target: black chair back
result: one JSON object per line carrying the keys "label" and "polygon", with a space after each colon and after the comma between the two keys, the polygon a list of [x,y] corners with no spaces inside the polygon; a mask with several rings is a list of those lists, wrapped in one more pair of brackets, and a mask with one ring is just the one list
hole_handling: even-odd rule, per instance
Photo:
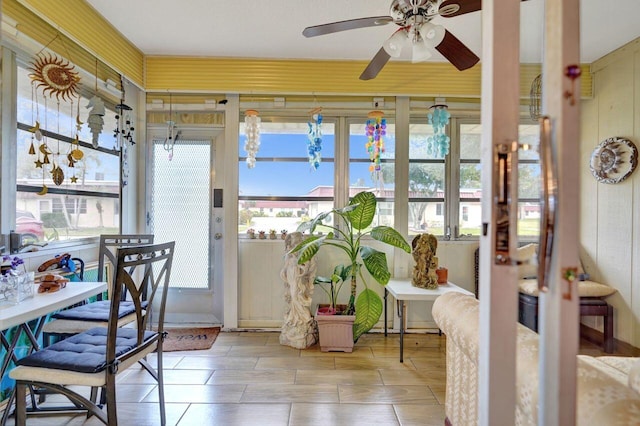
{"label": "black chair back", "polygon": [[[98,265],[98,276],[97,281],[105,281],[105,267],[108,263],[114,270],[116,263],[116,250],[120,248],[152,244],[154,243],[154,234],[102,234],[100,238]],[[126,297],[126,292],[121,295],[123,301]],[[112,282],[115,275],[114,271],[110,281]],[[109,284],[109,293],[110,295],[112,286]],[[102,300],[102,297],[98,297],[98,300]]]}
{"label": "black chair back", "polygon": [[[150,329],[150,315],[145,315],[143,304],[145,294],[150,308],[160,290],[160,302],[157,306],[158,316],[158,334],[161,342],[163,332],[164,316],[175,242],[143,246],[136,246],[117,249],[117,255],[115,276],[108,328],[107,357],[108,364],[116,360],[116,354],[118,323],[118,313],[122,294],[126,291],[135,305],[138,350],[154,343],[156,339],[144,340]],[[159,356],[161,356],[161,346],[159,346]]]}

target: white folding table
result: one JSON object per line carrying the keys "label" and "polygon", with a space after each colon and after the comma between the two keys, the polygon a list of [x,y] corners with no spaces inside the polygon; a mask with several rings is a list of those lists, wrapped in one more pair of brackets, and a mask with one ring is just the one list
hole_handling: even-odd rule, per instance
{"label": "white folding table", "polygon": [[[38,293],[34,287],[34,296],[14,305],[7,302],[0,303],[0,341],[6,352],[0,368],[0,379],[4,376],[12,359],[15,363],[18,359],[15,353],[16,346],[22,333],[26,335],[31,345],[26,355],[39,349],[38,340],[48,314],[75,304],[101,293],[107,289],[107,282],[68,282],[65,288],[53,293]],[[4,425],[7,419],[13,399],[13,392],[6,407],[0,424]],[[15,326],[19,327],[9,342],[7,331]],[[28,324],[35,320],[34,324]]]}
{"label": "white folding table", "polygon": [[384,300],[384,328],[385,336],[387,336],[387,297],[389,293],[396,299],[397,307],[397,316],[399,321],[400,337],[400,362],[403,362],[403,346],[404,334],[406,326],[406,306],[405,301],[409,300],[424,301],[433,301],[443,294],[450,292],[458,292],[470,295],[474,294],[450,282],[439,285],[437,289],[424,289],[411,285],[411,278],[399,279],[391,279],[385,287]]}

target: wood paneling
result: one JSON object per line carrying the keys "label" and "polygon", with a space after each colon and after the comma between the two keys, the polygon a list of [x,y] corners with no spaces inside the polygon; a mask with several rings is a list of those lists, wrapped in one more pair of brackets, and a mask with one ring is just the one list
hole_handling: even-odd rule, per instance
{"label": "wood paneling", "polygon": [[[581,185],[581,243],[588,262],[587,269],[594,279],[615,287],[619,291],[606,300],[615,308],[615,338],[638,347],[640,340],[637,312],[640,308],[640,268],[637,261],[640,250],[640,236],[637,230],[640,225],[640,206],[635,202],[640,196],[640,175],[636,172],[625,181],[614,185],[596,183],[589,170],[589,158],[592,151],[599,142],[609,137],[618,136],[631,139],[636,145],[640,144],[640,119],[637,114],[640,97],[639,59],[640,43],[634,41],[594,63],[594,100],[583,102],[582,125],[582,152],[580,159],[583,181]],[[597,323],[597,329],[602,330],[601,323]],[[590,326],[596,322],[584,321]]]}

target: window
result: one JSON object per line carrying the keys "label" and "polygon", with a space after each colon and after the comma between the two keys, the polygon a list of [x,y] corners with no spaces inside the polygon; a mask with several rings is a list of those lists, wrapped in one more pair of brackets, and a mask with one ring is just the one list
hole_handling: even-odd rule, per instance
{"label": "window", "polygon": [[438,235],[444,235],[445,219],[443,209],[443,202],[445,198],[445,158],[434,155],[427,152],[428,141],[433,134],[433,126],[428,124],[426,116],[419,119],[414,119],[410,126],[409,141],[409,172],[408,193],[409,201],[409,235],[426,232]]}
{"label": "window", "polygon": [[[459,196],[460,204],[459,233],[463,235],[480,235],[481,223],[481,168],[480,163],[481,125],[461,123],[459,127],[460,141],[460,173]],[[532,149],[520,150],[518,154],[519,194],[518,234],[522,237],[537,237],[539,230],[540,204],[539,197],[539,177],[540,173],[537,149],[539,142],[539,126],[535,124],[520,124],[519,129],[519,143],[528,144]]]}
{"label": "window", "polygon": [[268,232],[273,229],[278,233],[282,230],[295,231],[300,223],[313,217],[319,213],[333,208],[334,198],[334,174],[335,124],[325,118],[322,127],[322,159],[318,168],[314,169],[309,162],[308,153],[308,124],[302,120],[270,118],[263,117],[260,132],[260,147],[256,157],[255,168],[248,168],[246,162],[244,123],[240,123],[239,160],[239,182],[238,231],[243,234],[248,228]]}
{"label": "window", "polygon": [[349,169],[348,173],[349,189],[349,198],[365,190],[373,192],[377,199],[377,210],[372,226],[382,225],[394,227],[395,158],[395,127],[392,121],[386,118],[386,132],[382,136],[383,150],[380,156],[380,171],[377,173],[367,148],[368,138],[366,132],[366,119],[362,118],[356,122],[350,122],[349,127]]}
{"label": "window", "polygon": [[[113,130],[116,126],[115,112],[107,107],[102,130],[98,138],[98,149],[93,148],[91,131],[85,123],[79,131],[79,148],[83,154],[83,158],[70,167],[68,154],[76,147],[72,145],[76,132],[76,118],[79,112],[81,121],[86,121],[89,99],[83,96],[72,101],[60,100],[44,97],[41,90],[35,90],[30,79],[28,66],[18,65],[17,70],[18,95],[17,100],[17,146],[16,175],[17,181],[16,210],[30,212],[41,224],[42,232],[37,235],[37,239],[51,241],[96,236],[102,233],[119,233],[120,154],[114,150]],[[52,180],[51,171],[54,166],[63,172],[64,178],[62,184],[56,185]],[[30,130],[38,120],[44,135],[40,142]],[[15,227],[20,233],[20,226]],[[41,148],[42,144],[48,148]]]}

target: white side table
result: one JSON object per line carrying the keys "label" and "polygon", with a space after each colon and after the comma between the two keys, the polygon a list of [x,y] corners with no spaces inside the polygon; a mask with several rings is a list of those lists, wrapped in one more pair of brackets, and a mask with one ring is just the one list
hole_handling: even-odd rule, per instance
{"label": "white side table", "polygon": [[458,292],[470,295],[474,294],[450,282],[445,284],[439,285],[437,289],[424,289],[413,286],[409,277],[404,279],[391,279],[385,287],[384,300],[384,324],[385,336],[387,336],[387,297],[389,293],[396,299],[397,305],[397,311],[400,324],[400,362],[403,363],[403,346],[404,334],[406,326],[406,306],[405,301],[409,300],[426,301],[433,301],[443,294],[450,292]]}

